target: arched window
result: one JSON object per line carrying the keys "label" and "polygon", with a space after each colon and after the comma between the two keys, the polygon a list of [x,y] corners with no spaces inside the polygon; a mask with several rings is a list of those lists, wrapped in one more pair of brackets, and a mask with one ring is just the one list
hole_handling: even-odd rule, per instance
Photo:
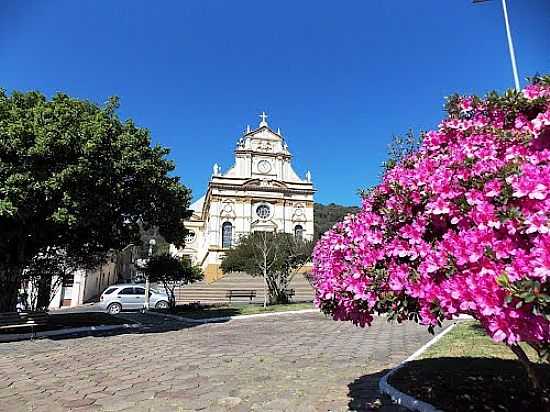
{"label": "arched window", "polygon": [[294,230],[294,234],[297,240],[303,240],[304,229],[303,228],[301,225],[296,225]]}
{"label": "arched window", "polygon": [[222,247],[225,248],[230,248],[232,245],[232,224],[229,222],[224,222],[222,226]]}

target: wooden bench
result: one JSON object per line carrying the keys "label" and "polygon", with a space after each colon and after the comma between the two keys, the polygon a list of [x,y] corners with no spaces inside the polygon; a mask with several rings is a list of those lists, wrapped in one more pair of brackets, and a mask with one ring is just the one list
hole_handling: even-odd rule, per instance
{"label": "wooden bench", "polygon": [[256,295],[256,290],[237,290],[233,289],[227,291],[226,296],[231,303],[232,298],[249,298],[251,304],[254,297],[255,299]]}
{"label": "wooden bench", "polygon": [[287,290],[287,295],[289,299],[289,300],[293,300],[292,299],[295,295],[295,291],[294,289],[291,289]]}
{"label": "wooden bench", "polygon": [[6,313],[0,313],[0,330],[4,329],[25,328],[31,328],[32,336],[33,338],[35,335],[35,326],[48,325],[48,314],[45,312],[8,312]]}

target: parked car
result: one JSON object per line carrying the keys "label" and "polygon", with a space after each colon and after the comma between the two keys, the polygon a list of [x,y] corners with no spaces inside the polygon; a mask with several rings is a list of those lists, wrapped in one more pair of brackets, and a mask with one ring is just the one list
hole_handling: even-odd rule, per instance
{"label": "parked car", "polygon": [[[124,310],[138,310],[144,307],[145,301],[145,288],[141,286],[133,284],[122,284],[118,285],[113,285],[109,287],[101,294],[99,306],[103,309],[105,309],[111,314],[117,314]],[[169,306],[168,301],[168,297],[165,292],[151,287],[149,297],[149,303],[151,308],[162,309],[167,309]]]}

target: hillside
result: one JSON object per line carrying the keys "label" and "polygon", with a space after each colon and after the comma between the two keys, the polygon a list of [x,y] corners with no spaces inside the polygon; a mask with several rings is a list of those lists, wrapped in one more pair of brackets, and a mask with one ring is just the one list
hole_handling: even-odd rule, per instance
{"label": "hillside", "polygon": [[322,233],[329,229],[336,223],[344,218],[348,213],[357,213],[361,208],[354,206],[344,206],[331,203],[327,205],[316,203],[314,205],[315,236],[314,234],[315,239],[318,239]]}

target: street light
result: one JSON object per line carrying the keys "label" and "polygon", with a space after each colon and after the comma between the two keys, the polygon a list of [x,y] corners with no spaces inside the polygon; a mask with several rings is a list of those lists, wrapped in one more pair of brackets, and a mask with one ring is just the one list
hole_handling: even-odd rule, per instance
{"label": "street light", "polygon": [[[150,286],[149,277],[146,273],[145,276],[145,297],[144,306],[145,310],[149,310],[150,306],[149,305],[149,298]],[[151,258],[153,253],[153,249],[157,241],[153,238],[149,240],[149,245],[148,256],[150,260]]]}
{"label": "street light", "polygon": [[[512,37],[509,20],[506,0],[501,0],[507,36],[508,41],[508,45],[512,67],[515,85],[516,90],[520,92],[520,85],[517,68],[515,55]],[[490,0],[473,0],[473,3],[484,3]]]}

